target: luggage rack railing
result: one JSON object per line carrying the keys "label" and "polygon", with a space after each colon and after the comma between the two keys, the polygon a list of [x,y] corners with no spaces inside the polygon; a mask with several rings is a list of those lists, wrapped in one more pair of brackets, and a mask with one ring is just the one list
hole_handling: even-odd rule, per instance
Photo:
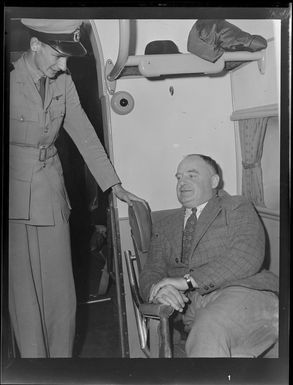
{"label": "luggage rack railing", "polygon": [[257,61],[258,67],[262,75],[265,71],[265,50],[254,52],[243,51],[231,52],[226,52],[214,63],[210,62],[190,53],[167,54],[145,55],[141,55],[129,56],[130,26],[130,20],[119,20],[119,49],[115,66],[109,58],[106,63],[105,73],[110,93],[115,89],[115,81],[119,78],[126,67],[137,67],[138,69],[136,76],[141,76],[149,78],[167,75],[198,74],[204,74],[206,75],[219,73],[224,70],[226,62],[242,62]]}

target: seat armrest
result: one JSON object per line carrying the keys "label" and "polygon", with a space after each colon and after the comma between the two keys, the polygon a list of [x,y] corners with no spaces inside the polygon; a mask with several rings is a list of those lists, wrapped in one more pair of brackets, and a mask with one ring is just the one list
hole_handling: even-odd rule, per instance
{"label": "seat armrest", "polygon": [[149,303],[143,303],[139,305],[139,309],[142,314],[146,317],[153,318],[151,317],[162,318],[168,318],[173,314],[174,310],[170,305],[159,304]]}
{"label": "seat armrest", "polygon": [[[169,317],[173,314],[174,310],[172,306],[161,304],[143,303],[139,305],[139,310],[144,318],[150,318],[150,324],[154,322],[159,322],[159,326],[155,326],[155,330],[159,338],[159,347],[158,351],[155,350],[156,354],[151,349],[151,356],[157,356],[157,353],[160,358],[172,358],[172,352],[170,340]],[[150,329],[150,340],[151,338],[152,331]],[[150,325],[150,327],[154,332],[154,330]]]}

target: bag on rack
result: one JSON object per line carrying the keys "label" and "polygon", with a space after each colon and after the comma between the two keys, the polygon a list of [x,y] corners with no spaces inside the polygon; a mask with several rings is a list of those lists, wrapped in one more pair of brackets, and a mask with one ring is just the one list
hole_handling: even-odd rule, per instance
{"label": "bag on rack", "polygon": [[235,52],[236,51],[246,51],[253,52],[261,50],[267,47],[267,41],[262,36],[256,35],[252,35],[243,31],[239,28],[225,20],[207,20],[197,20],[193,26],[188,36],[187,49],[190,52],[202,58],[211,62],[214,62],[220,58],[225,51]]}

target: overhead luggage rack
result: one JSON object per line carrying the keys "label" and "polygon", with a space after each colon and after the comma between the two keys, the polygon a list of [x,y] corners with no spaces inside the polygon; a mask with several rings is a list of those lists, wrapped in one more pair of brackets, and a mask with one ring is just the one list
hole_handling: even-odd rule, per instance
{"label": "overhead luggage rack", "polygon": [[137,77],[156,78],[164,76],[189,75],[195,74],[212,75],[218,74],[226,70],[232,69],[240,65],[245,62],[256,61],[261,73],[265,73],[265,50],[254,52],[243,51],[231,52],[226,52],[215,62],[211,62],[193,54],[189,53],[167,54],[139,55],[129,56],[130,24],[130,20],[119,20],[119,51],[115,66],[109,58],[106,63],[105,74],[109,92],[113,94],[115,87],[115,82],[118,78],[125,77]]}

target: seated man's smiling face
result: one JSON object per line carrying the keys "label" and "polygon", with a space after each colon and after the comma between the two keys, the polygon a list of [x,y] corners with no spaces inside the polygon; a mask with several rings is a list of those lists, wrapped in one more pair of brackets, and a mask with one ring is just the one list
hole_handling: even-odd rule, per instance
{"label": "seated man's smiling face", "polygon": [[196,207],[210,199],[213,195],[213,189],[216,188],[219,182],[219,177],[214,172],[211,166],[204,161],[200,156],[192,155],[194,156],[189,156],[182,160],[178,166],[176,174],[177,182],[177,196],[179,201],[184,207],[189,208]]}

